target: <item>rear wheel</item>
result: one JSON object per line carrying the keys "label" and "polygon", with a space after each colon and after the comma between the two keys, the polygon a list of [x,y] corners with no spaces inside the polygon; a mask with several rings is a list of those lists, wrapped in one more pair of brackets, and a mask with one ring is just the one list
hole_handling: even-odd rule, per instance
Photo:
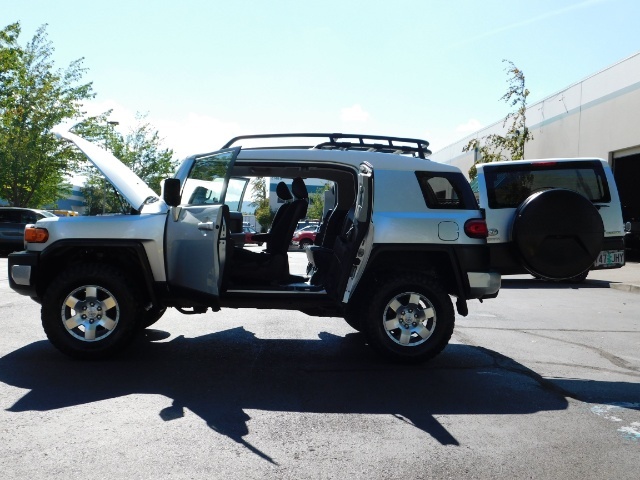
{"label": "rear wheel", "polygon": [[161,307],[153,306],[152,308],[144,312],[140,323],[142,328],[147,328],[154,324],[163,316],[166,311],[166,307]]}
{"label": "rear wheel", "polygon": [[116,268],[102,264],[84,264],[71,267],[60,275],[52,282],[43,298],[41,314],[43,327],[47,336],[53,345],[67,355],[78,358],[89,359],[103,358],[112,355],[127,346],[133,338],[142,313],[134,293],[126,277]]}
{"label": "rear wheel", "polygon": [[419,274],[405,274],[390,278],[373,291],[367,314],[361,325],[369,340],[371,346],[386,357],[397,361],[408,362],[421,362],[431,359],[441,352],[449,342],[454,328],[455,316],[451,299],[438,285],[434,278]]}
{"label": "rear wheel", "polygon": [[360,315],[354,312],[349,312],[345,313],[343,318],[344,318],[346,322],[350,327],[359,332],[363,331],[362,330],[362,327]]}
{"label": "rear wheel", "polygon": [[307,246],[312,245],[312,241],[308,239],[302,239],[299,243],[299,248],[301,249],[303,249]]}

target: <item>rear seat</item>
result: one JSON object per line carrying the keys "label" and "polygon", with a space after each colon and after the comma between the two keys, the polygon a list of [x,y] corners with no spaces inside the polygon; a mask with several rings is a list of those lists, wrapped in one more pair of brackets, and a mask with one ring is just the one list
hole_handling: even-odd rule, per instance
{"label": "rear seat", "polygon": [[329,291],[343,270],[345,261],[350,255],[352,245],[356,238],[356,225],[354,222],[355,208],[353,207],[345,213],[341,228],[335,239],[331,248],[324,246],[313,245],[306,247],[307,258],[311,267],[311,271],[312,275],[310,281],[311,285],[326,285]]}

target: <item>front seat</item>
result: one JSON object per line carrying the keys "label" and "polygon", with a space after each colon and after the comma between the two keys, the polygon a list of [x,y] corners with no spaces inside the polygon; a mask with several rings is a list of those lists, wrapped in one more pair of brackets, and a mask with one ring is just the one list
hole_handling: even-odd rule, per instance
{"label": "front seat", "polygon": [[[278,253],[286,253],[289,247],[298,222],[306,216],[309,201],[307,188],[302,178],[296,177],[292,183],[292,191],[294,199],[289,205],[278,221],[274,220],[272,227],[269,233],[270,237],[267,241],[266,252],[271,254]],[[282,207],[278,211],[279,214]]]}
{"label": "front seat", "polygon": [[267,245],[264,252],[252,252],[242,249],[234,253],[234,259],[230,275],[232,281],[239,283],[247,282],[251,283],[290,282],[305,281],[302,277],[290,277],[287,252],[297,224],[306,214],[308,206],[308,194],[306,186],[302,178],[298,177],[292,181],[292,191],[294,199],[290,204],[285,204],[279,209],[278,213],[286,207],[279,217],[278,221],[274,223],[271,230],[268,234]]}
{"label": "front seat", "polygon": [[[276,195],[283,203],[278,209],[272,221],[272,229],[276,227],[282,220],[284,218],[287,211],[291,206],[291,202],[293,197],[285,182],[282,181],[277,184],[276,191]],[[266,242],[268,243],[271,237],[271,232],[263,233],[256,234],[251,237],[253,241],[260,242]]]}

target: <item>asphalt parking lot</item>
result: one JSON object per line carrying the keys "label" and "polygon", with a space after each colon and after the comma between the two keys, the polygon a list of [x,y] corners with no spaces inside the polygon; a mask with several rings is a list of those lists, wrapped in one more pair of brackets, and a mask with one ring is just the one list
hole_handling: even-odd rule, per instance
{"label": "asphalt parking lot", "polygon": [[[325,479],[490,478],[637,479],[640,439],[640,264],[631,262],[621,270],[593,272],[582,285],[546,283],[527,276],[505,277],[498,299],[469,303],[469,317],[459,317],[451,344],[432,362],[418,366],[389,365],[372,354],[363,337],[337,318],[313,318],[298,312],[231,310],[190,317],[171,310],[124,355],[106,362],[71,361],[51,347],[40,328],[38,304],[9,290],[5,273],[0,274],[0,478],[179,478],[312,478]],[[290,251],[292,266],[305,267],[303,252]],[[6,258],[0,258],[0,273],[6,271]]]}

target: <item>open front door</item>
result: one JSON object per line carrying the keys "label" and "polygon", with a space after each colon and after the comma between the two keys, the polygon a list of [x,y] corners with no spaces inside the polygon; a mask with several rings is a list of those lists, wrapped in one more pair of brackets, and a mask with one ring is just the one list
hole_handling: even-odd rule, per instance
{"label": "open front door", "polygon": [[225,261],[228,249],[233,247],[229,237],[229,207],[225,204],[231,169],[240,149],[234,148],[194,157],[188,176],[182,186],[181,206],[173,207],[167,220],[166,237],[166,255],[168,284],[172,290],[205,305],[216,306],[224,271]]}

